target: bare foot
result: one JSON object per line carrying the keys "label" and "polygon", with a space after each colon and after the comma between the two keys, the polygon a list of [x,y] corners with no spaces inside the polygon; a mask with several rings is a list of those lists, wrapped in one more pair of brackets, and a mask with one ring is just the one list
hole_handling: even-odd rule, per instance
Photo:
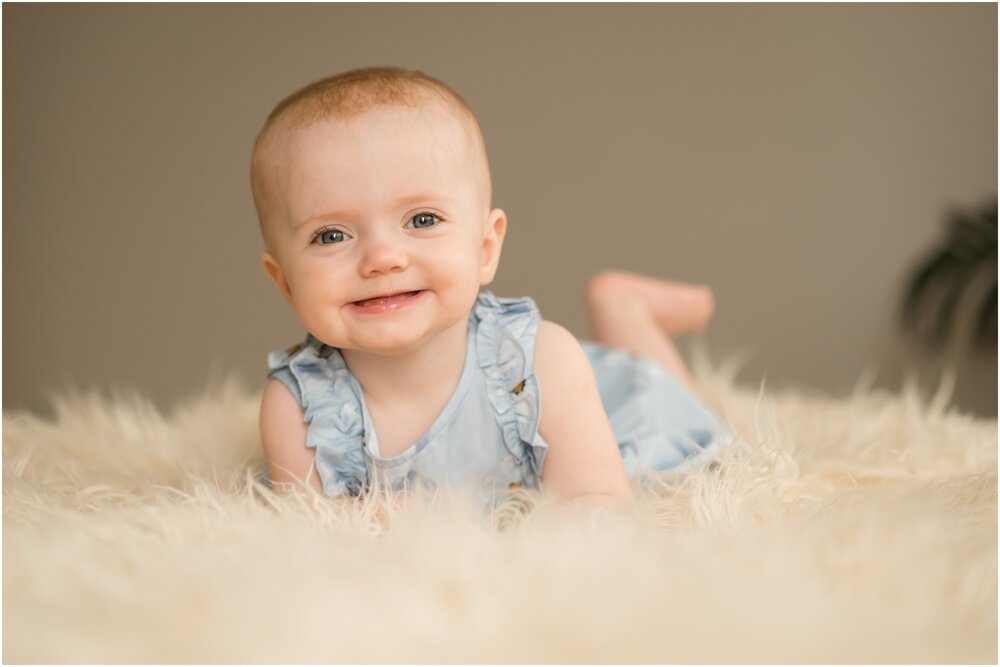
{"label": "bare foot", "polygon": [[703,332],[714,311],[715,305],[713,293],[709,287],[649,278],[638,274],[620,271],[607,271],[596,274],[587,284],[587,300],[594,308],[633,299],[637,299],[644,303],[663,332],[667,336]]}

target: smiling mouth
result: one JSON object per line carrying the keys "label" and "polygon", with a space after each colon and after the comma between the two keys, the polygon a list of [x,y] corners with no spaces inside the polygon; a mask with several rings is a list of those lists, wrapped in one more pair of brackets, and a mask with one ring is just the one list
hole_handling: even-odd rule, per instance
{"label": "smiling mouth", "polygon": [[419,294],[421,290],[415,291],[403,292],[366,299],[353,302],[351,304],[360,307],[392,307],[393,305],[401,303]]}

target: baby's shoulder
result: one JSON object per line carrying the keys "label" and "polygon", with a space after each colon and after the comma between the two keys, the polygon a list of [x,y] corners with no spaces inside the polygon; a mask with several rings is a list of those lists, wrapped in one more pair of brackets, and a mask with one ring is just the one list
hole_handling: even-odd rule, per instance
{"label": "baby's shoulder", "polygon": [[567,328],[549,320],[541,320],[538,325],[534,353],[534,369],[542,381],[561,386],[570,378],[578,377],[580,373],[589,368],[588,358],[580,342]]}
{"label": "baby's shoulder", "polygon": [[267,358],[269,372],[300,365],[314,363],[325,360],[329,363],[335,363],[339,355],[337,349],[324,344],[308,333],[305,340],[294,344],[286,348],[270,352]]}
{"label": "baby's shoulder", "polygon": [[472,317],[481,325],[488,325],[508,327],[518,324],[536,326],[540,316],[538,308],[533,299],[529,297],[503,298],[495,296],[492,292],[483,290],[478,296],[472,310]]}
{"label": "baby's shoulder", "polygon": [[304,341],[284,349],[272,352],[268,356],[268,378],[279,382],[287,388],[303,408],[322,401],[334,403],[349,399],[356,394],[351,383],[350,372],[338,350],[320,342],[309,334]]}
{"label": "baby's shoulder", "polygon": [[480,363],[485,368],[491,365],[506,366],[513,365],[530,367],[536,340],[538,326],[541,319],[537,306],[530,297],[512,298],[499,298],[487,291],[482,291],[478,297],[471,314],[476,339],[475,344]]}
{"label": "baby's shoulder", "polygon": [[536,339],[536,355],[540,349],[547,353],[551,352],[557,354],[560,349],[573,345],[580,346],[576,336],[563,326],[550,320],[541,319],[538,325]]}

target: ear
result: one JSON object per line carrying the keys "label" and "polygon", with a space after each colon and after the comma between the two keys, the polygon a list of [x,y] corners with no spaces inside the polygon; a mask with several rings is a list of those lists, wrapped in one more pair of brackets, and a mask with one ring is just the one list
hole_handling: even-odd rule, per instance
{"label": "ear", "polygon": [[489,213],[486,232],[483,242],[483,250],[481,270],[481,285],[488,285],[493,279],[497,270],[503,242],[506,230],[506,214],[500,209],[494,209]]}
{"label": "ear", "polygon": [[284,297],[291,303],[291,290],[276,259],[268,252],[264,252],[261,257],[261,263],[266,273],[271,280],[277,287]]}

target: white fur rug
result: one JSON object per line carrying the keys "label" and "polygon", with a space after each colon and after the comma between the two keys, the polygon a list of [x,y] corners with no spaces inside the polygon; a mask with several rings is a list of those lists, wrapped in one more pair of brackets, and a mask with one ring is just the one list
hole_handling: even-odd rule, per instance
{"label": "white fur rug", "polygon": [[618,513],[574,509],[528,494],[513,499],[492,517],[480,517],[449,498],[415,499],[400,508],[370,503],[338,506],[323,499],[277,499],[253,487],[250,473],[261,461],[256,432],[256,397],[230,384],[211,391],[166,417],[135,396],[63,398],[53,422],[22,414],[5,414],[3,427],[3,662],[627,662],[997,662],[997,424],[947,412],[947,388],[928,402],[909,389],[896,396],[862,386],[848,400],[736,388],[724,370],[698,374],[706,396],[741,436],[718,466],[638,492],[633,511]]}

